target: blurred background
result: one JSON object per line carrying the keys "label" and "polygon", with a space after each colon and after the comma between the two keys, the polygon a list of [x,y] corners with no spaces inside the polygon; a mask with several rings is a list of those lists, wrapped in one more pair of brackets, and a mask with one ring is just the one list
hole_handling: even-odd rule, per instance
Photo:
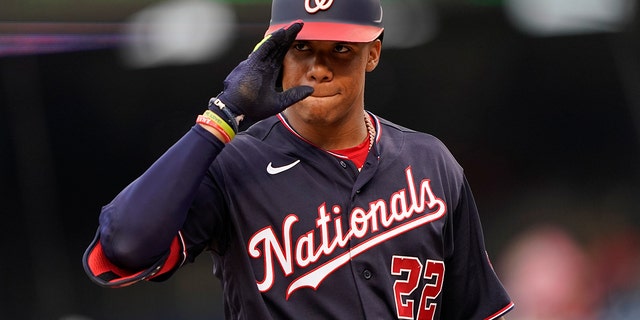
{"label": "blurred background", "polygon": [[[508,318],[524,320],[640,319],[640,30],[637,0],[384,0],[386,27],[382,63],[368,77],[367,108],[380,116],[417,130],[431,133],[443,140],[466,170],[481,213],[487,245],[494,266],[517,305]],[[106,320],[111,319],[222,319],[220,287],[206,254],[165,283],[144,283],[118,290],[100,288],[85,277],[80,258],[95,234],[99,210],[191,127],[210,97],[222,90],[222,80],[262,37],[270,16],[270,0],[3,0],[0,9],[0,319]]]}

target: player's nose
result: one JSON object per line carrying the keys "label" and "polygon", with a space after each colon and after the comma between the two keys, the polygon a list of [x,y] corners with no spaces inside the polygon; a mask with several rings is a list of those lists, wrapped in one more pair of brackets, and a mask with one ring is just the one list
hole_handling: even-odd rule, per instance
{"label": "player's nose", "polygon": [[308,78],[316,82],[324,82],[333,80],[333,72],[326,58],[320,54],[316,54],[310,59],[307,74]]}

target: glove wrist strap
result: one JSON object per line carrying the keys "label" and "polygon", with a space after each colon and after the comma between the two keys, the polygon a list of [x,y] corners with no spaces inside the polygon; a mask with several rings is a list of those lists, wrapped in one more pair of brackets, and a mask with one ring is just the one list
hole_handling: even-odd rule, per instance
{"label": "glove wrist strap", "polygon": [[226,105],[226,104],[217,97],[215,97],[210,99],[208,108],[220,116],[224,119],[226,119],[226,121],[231,127],[236,134],[239,129],[239,122],[242,116],[238,116],[233,113]]}

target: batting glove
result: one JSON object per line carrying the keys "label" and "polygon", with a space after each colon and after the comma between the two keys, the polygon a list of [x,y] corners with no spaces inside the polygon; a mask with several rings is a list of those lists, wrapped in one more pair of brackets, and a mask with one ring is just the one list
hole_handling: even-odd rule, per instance
{"label": "batting glove", "polygon": [[260,120],[279,113],[291,105],[307,97],[313,92],[313,88],[309,86],[298,86],[279,93],[276,89],[276,85],[284,57],[303,26],[302,21],[297,21],[288,26],[268,35],[256,46],[251,54],[235,68],[231,72],[224,81],[224,91],[210,101],[209,108],[219,114],[221,110],[227,118],[231,118],[233,127],[237,132],[237,123],[234,119],[239,116],[244,116],[255,121]]}

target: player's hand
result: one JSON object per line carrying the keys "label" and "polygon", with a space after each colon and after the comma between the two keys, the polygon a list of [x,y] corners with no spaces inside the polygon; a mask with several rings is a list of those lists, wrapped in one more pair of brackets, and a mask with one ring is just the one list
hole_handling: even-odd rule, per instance
{"label": "player's hand", "polygon": [[276,84],[282,66],[282,62],[286,54],[304,24],[300,21],[293,23],[287,27],[278,30],[268,35],[255,47],[253,52],[228,75],[224,82],[224,91],[217,97],[218,101],[214,103],[220,107],[220,101],[236,116],[243,115],[255,121],[277,114],[293,104],[307,97],[313,92],[313,88],[308,86],[298,86],[279,93],[276,89]]}

